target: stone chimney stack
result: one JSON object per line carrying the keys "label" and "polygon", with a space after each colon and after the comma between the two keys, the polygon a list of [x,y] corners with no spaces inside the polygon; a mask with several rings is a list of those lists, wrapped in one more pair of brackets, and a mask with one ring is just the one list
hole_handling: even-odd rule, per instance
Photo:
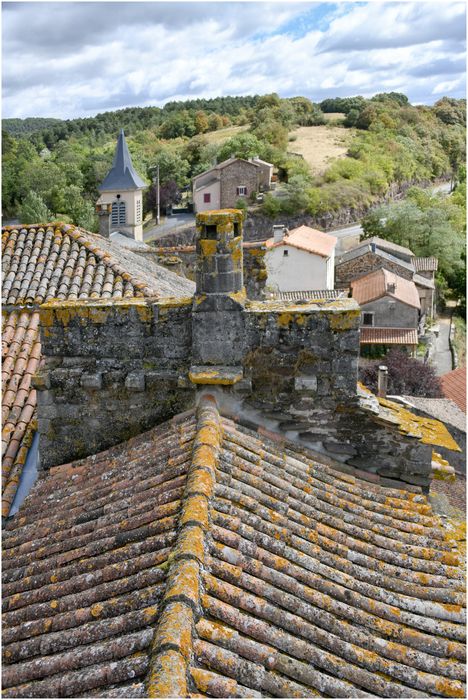
{"label": "stone chimney stack", "polygon": [[196,288],[192,318],[192,365],[189,375],[192,382],[196,384],[212,384],[231,385],[243,378],[242,360],[245,341],[244,315],[245,295],[243,283],[242,230],[243,213],[239,210],[227,209],[201,212],[197,215],[196,222],[197,227],[196,242],[197,259]]}
{"label": "stone chimney stack", "polygon": [[273,235],[274,243],[278,243],[282,241],[285,235],[287,234],[288,230],[286,226],[282,224],[278,224],[280,225],[273,225]]}
{"label": "stone chimney stack", "polygon": [[388,385],[388,368],[384,365],[380,365],[378,368],[378,386],[377,395],[382,398],[386,398]]}
{"label": "stone chimney stack", "polygon": [[221,294],[241,292],[243,287],[242,219],[243,216],[241,210],[223,210],[207,211],[199,213],[196,218],[197,232],[196,241],[197,263],[196,282],[197,288],[196,295],[213,294]]}
{"label": "stone chimney stack", "polygon": [[96,206],[96,212],[99,218],[99,234],[106,238],[110,238],[111,228],[111,215],[112,203],[98,203]]}

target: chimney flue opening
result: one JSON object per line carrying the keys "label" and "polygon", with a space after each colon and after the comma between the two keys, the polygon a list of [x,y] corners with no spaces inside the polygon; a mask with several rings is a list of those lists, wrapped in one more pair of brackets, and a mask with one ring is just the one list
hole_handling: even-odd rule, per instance
{"label": "chimney flue opening", "polygon": [[378,368],[378,382],[377,395],[382,398],[385,398],[387,394],[388,380],[388,367],[384,365],[380,365]]}

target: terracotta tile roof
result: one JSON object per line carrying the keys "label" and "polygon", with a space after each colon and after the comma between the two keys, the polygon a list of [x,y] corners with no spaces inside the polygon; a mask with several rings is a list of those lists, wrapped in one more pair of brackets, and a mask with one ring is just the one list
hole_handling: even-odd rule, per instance
{"label": "terracotta tile roof", "polygon": [[187,486],[187,471],[191,462],[195,420],[189,415],[161,426],[118,447],[81,462],[52,469],[50,474],[42,477],[4,533],[3,575],[4,623],[3,648],[6,674],[3,678],[7,696],[65,697],[118,685],[133,697],[148,671],[153,633],[166,586],[169,554],[174,554],[183,493]]}
{"label": "terracotta tile roof", "polygon": [[365,304],[383,297],[388,296],[415,308],[420,308],[420,301],[416,286],[413,281],[405,279],[396,274],[385,269],[380,269],[353,281],[350,284],[353,298],[360,304]]}
{"label": "terracotta tile roof", "polygon": [[194,293],[194,283],[175,274],[102,237],[72,226],[47,224],[42,226],[4,227],[2,238],[2,270],[3,274],[2,303],[10,305],[39,304],[52,299],[69,300],[92,298],[116,298],[142,296],[187,296]]}
{"label": "terracotta tile roof", "polygon": [[288,232],[281,241],[275,243],[274,238],[269,239],[265,242],[266,248],[273,248],[285,245],[291,246],[327,258],[332,254],[336,244],[337,238],[329,234],[319,231],[307,226],[303,225]]}
{"label": "terracotta tile roof", "polygon": [[443,394],[449,399],[451,399],[466,415],[466,367],[460,367],[440,377]]}
{"label": "terracotta tile roof", "polygon": [[437,271],[438,267],[438,258],[431,256],[433,257],[415,257],[413,262],[416,272],[425,271]]}
{"label": "terracotta tile roof", "polygon": [[417,329],[403,328],[389,328],[367,327],[360,327],[360,344],[376,344],[399,345],[418,345],[418,334]]}
{"label": "terracotta tile roof", "polygon": [[37,484],[17,516],[8,524],[4,539],[4,697],[84,695],[112,697],[312,697],[369,697],[464,696],[464,653],[463,580],[455,543],[422,495],[372,485],[316,461],[292,443],[279,444],[220,415],[213,401],[206,397],[200,401],[196,425],[190,413],[93,458],[57,468]]}
{"label": "terracotta tile roof", "polygon": [[328,289],[324,290],[290,291],[278,292],[274,294],[275,298],[280,299],[288,300],[311,299],[337,299],[347,297],[348,290],[336,290]]}
{"label": "terracotta tile roof", "polygon": [[39,312],[15,310],[3,316],[2,351],[2,504],[2,515],[7,516],[15,495],[21,474],[36,425],[36,392],[31,385],[32,376],[36,373],[40,360],[41,350],[39,336]]}
{"label": "terracotta tile roof", "polygon": [[40,359],[39,314],[23,306],[36,306],[52,299],[64,300],[156,296],[187,296],[194,293],[195,284],[99,236],[68,225],[47,225],[42,226],[4,227],[2,237],[2,270],[3,274],[2,303],[15,309],[3,317],[2,353],[3,361],[2,381],[3,385],[2,414],[3,421],[2,442],[2,514],[6,516],[13,500],[36,425],[36,392],[31,386],[31,377],[36,371]]}

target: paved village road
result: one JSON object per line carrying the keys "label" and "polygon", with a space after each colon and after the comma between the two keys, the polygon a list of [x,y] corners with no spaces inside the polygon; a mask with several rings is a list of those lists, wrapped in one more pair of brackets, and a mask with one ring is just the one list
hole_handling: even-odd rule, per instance
{"label": "paved village road", "polygon": [[431,362],[435,369],[436,375],[440,376],[452,370],[452,356],[449,343],[450,322],[452,310],[449,306],[447,310],[440,314],[438,321],[439,325],[439,334],[436,340],[434,352]]}
{"label": "paved village road", "polygon": [[144,241],[147,242],[158,239],[167,234],[175,232],[180,228],[195,225],[195,215],[192,213],[180,213],[169,217],[165,217],[165,220],[157,226],[155,226],[144,232]]}

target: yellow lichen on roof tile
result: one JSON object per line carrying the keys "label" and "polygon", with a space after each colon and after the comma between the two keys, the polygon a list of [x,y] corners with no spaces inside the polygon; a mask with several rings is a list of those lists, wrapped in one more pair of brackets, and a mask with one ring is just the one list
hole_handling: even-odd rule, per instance
{"label": "yellow lichen on roof tile", "polygon": [[399,404],[384,398],[378,397],[378,403],[383,407],[389,410],[392,417],[397,420],[402,434],[410,434],[419,438],[422,443],[432,445],[443,447],[454,451],[461,452],[460,448],[450,434],[444,424],[435,419],[417,416],[410,411]]}
{"label": "yellow lichen on roof tile", "polygon": [[[201,610],[201,566],[205,560],[205,532],[209,524],[209,508],[214,489],[214,476],[221,444],[222,432],[219,415],[213,399],[206,397],[200,401],[197,414],[197,428],[193,445],[191,465],[188,472],[179,522],[179,531],[173,553],[170,558],[166,590],[161,604],[164,610],[158,622],[152,645],[147,690],[149,697],[185,697],[187,692],[188,665],[192,654],[192,629],[194,624],[193,615]],[[167,652],[168,646],[178,651]]]}

